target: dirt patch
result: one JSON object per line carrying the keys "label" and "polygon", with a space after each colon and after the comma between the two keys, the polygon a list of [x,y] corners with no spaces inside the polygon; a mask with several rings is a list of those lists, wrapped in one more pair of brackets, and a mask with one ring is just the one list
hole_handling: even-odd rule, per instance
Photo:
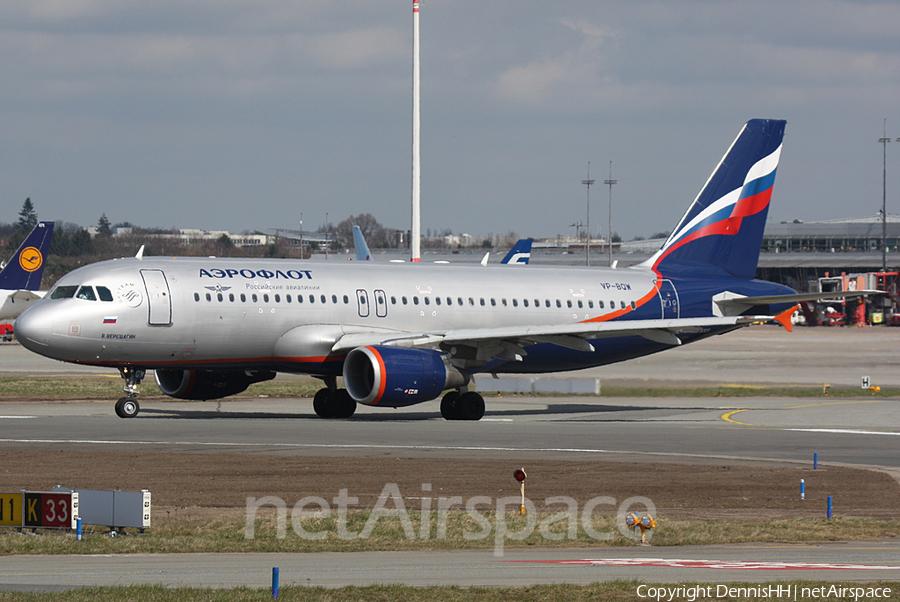
{"label": "dirt patch", "polygon": [[[343,489],[359,499],[358,507],[372,507],[387,483],[396,483],[411,507],[417,507],[419,497],[487,496],[495,498],[520,494],[512,475],[518,465],[508,460],[326,457],[287,456],[239,453],[42,451],[5,450],[0,468],[0,491],[49,490],[55,485],[88,489],[151,490],[155,509],[188,508],[223,509],[227,514],[246,506],[246,497],[278,496],[291,506],[305,496],[319,496],[330,501]],[[658,515],[670,518],[731,518],[747,520],[825,516],[826,496],[832,495],[835,516],[900,518],[900,484],[885,473],[840,467],[808,468],[753,465],[697,465],[576,461],[527,461],[526,496],[540,508],[548,497],[569,496],[581,504],[598,496],[611,496],[618,504],[632,496],[645,496],[656,505]],[[806,481],[806,500],[800,500],[800,478]],[[615,512],[614,505],[598,505],[597,512]]]}

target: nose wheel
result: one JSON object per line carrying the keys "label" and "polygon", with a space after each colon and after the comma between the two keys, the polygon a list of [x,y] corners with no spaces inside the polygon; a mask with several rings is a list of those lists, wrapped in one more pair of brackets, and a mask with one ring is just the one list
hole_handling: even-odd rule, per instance
{"label": "nose wheel", "polygon": [[118,416],[122,418],[133,418],[139,413],[140,407],[136,397],[139,392],[139,385],[147,373],[145,369],[138,369],[128,366],[118,368],[122,377],[126,382],[123,390],[127,396],[118,400],[115,405],[115,411]]}
{"label": "nose wheel", "polygon": [[123,397],[116,402],[115,407],[115,411],[118,416],[122,418],[130,418],[134,417],[138,414],[140,409],[138,401],[133,397]]}

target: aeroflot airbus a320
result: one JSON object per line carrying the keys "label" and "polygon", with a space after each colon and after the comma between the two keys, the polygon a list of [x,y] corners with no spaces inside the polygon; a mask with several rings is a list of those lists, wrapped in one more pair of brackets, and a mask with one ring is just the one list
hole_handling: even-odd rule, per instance
{"label": "aeroflot airbus a320", "polygon": [[[753,279],[782,144],[784,120],[753,120],[748,122],[661,249],[646,262],[629,268],[562,267],[350,262],[313,263],[289,259],[191,258],[138,257],[105,261],[80,268],[63,277],[47,297],[27,309],[19,318],[15,330],[22,344],[38,354],[68,362],[118,368],[126,381],[126,395],[115,406],[119,417],[138,415],[137,388],[147,369],[153,369],[161,391],[174,398],[200,400],[219,399],[245,390],[250,384],[274,378],[277,372],[309,373],[326,384],[314,397],[315,413],[326,418],[348,418],[358,405],[401,407],[433,400],[449,389],[441,401],[441,414],[448,420],[479,420],[484,412],[484,399],[468,386],[474,374],[558,372],[608,364],[657,352],[755,323],[777,320],[788,327],[792,304],[803,296],[784,286]],[[345,388],[336,387],[340,375]]]}

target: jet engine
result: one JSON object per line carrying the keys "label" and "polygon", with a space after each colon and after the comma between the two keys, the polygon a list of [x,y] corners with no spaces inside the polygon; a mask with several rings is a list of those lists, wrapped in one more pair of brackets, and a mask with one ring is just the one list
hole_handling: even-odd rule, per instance
{"label": "jet engine", "polygon": [[343,367],[344,386],[352,398],[359,403],[392,407],[401,407],[431,400],[439,396],[444,389],[464,386],[468,381],[468,376],[448,364],[440,352],[429,350],[380,346],[368,346],[354,349],[346,357]]}
{"label": "jet engine", "polygon": [[157,369],[155,373],[156,382],[162,392],[171,397],[179,399],[196,400],[209,400],[222,398],[245,391],[252,384],[272,379],[276,376],[276,372],[266,371],[223,370],[216,371],[204,370],[179,370]]}

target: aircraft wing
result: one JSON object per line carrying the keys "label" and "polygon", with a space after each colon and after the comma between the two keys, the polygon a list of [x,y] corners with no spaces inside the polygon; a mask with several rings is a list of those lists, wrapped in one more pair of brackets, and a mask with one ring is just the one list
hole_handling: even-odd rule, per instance
{"label": "aircraft wing", "polygon": [[454,345],[476,347],[479,358],[487,361],[494,358],[519,359],[526,353],[522,347],[535,343],[546,342],[568,348],[590,352],[594,349],[587,339],[626,336],[641,336],[650,340],[674,346],[681,345],[680,334],[703,332],[711,328],[731,327],[736,328],[756,323],[779,322],[784,325],[783,317],[793,312],[793,308],[780,316],[732,316],[680,319],[637,320],[608,322],[586,322],[556,325],[530,325],[488,328],[454,329],[441,332],[398,333],[357,333],[347,334],[338,339],[332,348],[332,352],[345,352],[361,346],[374,345],[435,348],[441,345]]}

